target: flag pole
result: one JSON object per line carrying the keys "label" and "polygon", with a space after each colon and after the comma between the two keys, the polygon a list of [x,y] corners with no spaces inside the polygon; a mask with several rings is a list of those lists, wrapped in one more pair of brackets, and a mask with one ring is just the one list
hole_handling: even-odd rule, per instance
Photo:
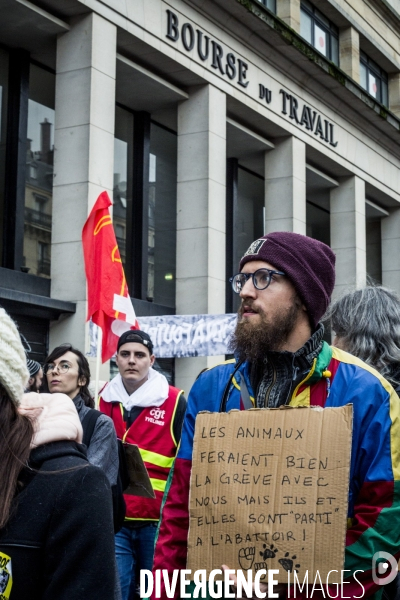
{"label": "flag pole", "polygon": [[102,328],[97,325],[97,350],[96,359],[95,382],[95,391],[94,396],[95,406],[97,409],[99,401],[98,398],[99,394],[99,390],[100,368],[101,363],[102,345]]}

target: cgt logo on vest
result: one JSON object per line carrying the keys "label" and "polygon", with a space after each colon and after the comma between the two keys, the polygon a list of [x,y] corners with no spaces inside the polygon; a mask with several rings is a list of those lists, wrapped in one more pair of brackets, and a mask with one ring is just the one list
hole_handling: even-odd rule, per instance
{"label": "cgt logo on vest", "polygon": [[145,419],[148,422],[158,425],[164,426],[165,422],[163,421],[165,413],[165,410],[160,410],[159,408],[155,408],[150,411],[150,416],[146,416]]}

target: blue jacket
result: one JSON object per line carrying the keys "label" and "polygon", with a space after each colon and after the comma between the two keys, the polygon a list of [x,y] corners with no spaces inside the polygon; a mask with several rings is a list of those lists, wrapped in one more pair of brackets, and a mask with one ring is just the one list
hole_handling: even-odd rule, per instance
{"label": "blue jacket", "polygon": [[[380,549],[399,558],[400,551],[400,400],[390,384],[373,369],[352,355],[332,347],[325,343],[307,376],[294,390],[290,402],[290,406],[305,406],[338,407],[353,403],[353,428],[347,537],[344,568],[351,571],[362,570],[357,576],[365,588],[365,597],[374,595],[382,589],[372,581],[372,557]],[[235,361],[229,361],[203,373],[194,384],[189,395],[181,442],[167,494],[164,498],[159,534],[155,554],[154,569],[186,569],[187,537],[189,524],[188,507],[190,477],[195,420],[199,411],[219,412],[222,396],[228,383],[229,389],[226,410],[242,409],[239,372],[244,377],[250,396],[254,398],[249,375],[249,363],[244,363],[232,378],[236,366]],[[345,596],[354,597],[362,595],[360,585],[352,580],[345,587]],[[319,597],[316,591],[312,598]]]}

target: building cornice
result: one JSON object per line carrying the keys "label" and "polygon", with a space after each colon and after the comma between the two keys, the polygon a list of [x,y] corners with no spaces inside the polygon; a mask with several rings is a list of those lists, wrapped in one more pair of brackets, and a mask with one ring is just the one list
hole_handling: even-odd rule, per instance
{"label": "building cornice", "polygon": [[[240,5],[245,9],[254,17],[264,22],[266,26],[266,34],[270,28],[283,40],[296,51],[309,60],[318,69],[326,75],[333,79],[341,88],[347,90],[356,99],[360,101],[378,117],[374,124],[379,127],[379,120],[385,129],[385,134],[390,133],[392,138],[399,144],[400,139],[398,135],[400,132],[400,119],[386,107],[378,102],[371,96],[356,82],[337,66],[322,55],[311,45],[307,42],[294,30],[290,27],[281,19],[262,5],[256,0],[233,0],[236,4]],[[257,27],[257,35],[263,37],[259,27]],[[349,103],[351,97],[349,96],[346,101]]]}
{"label": "building cornice", "polygon": [[380,7],[387,16],[389,12],[390,16],[396,20],[395,25],[397,25],[397,27],[400,27],[400,13],[397,12],[391,5],[387,0],[375,0],[376,4],[380,5]]}

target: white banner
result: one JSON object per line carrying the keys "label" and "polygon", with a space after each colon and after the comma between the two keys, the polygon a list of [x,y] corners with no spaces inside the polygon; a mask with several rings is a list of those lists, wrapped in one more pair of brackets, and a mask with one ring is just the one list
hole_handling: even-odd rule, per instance
{"label": "white banner", "polygon": [[[229,352],[228,345],[236,324],[237,314],[223,314],[221,315],[174,315],[143,317],[138,317],[140,329],[148,333],[154,343],[154,353],[157,358],[175,358],[222,355]],[[91,350],[88,356],[96,356],[96,350],[97,327],[90,322],[90,342]]]}

